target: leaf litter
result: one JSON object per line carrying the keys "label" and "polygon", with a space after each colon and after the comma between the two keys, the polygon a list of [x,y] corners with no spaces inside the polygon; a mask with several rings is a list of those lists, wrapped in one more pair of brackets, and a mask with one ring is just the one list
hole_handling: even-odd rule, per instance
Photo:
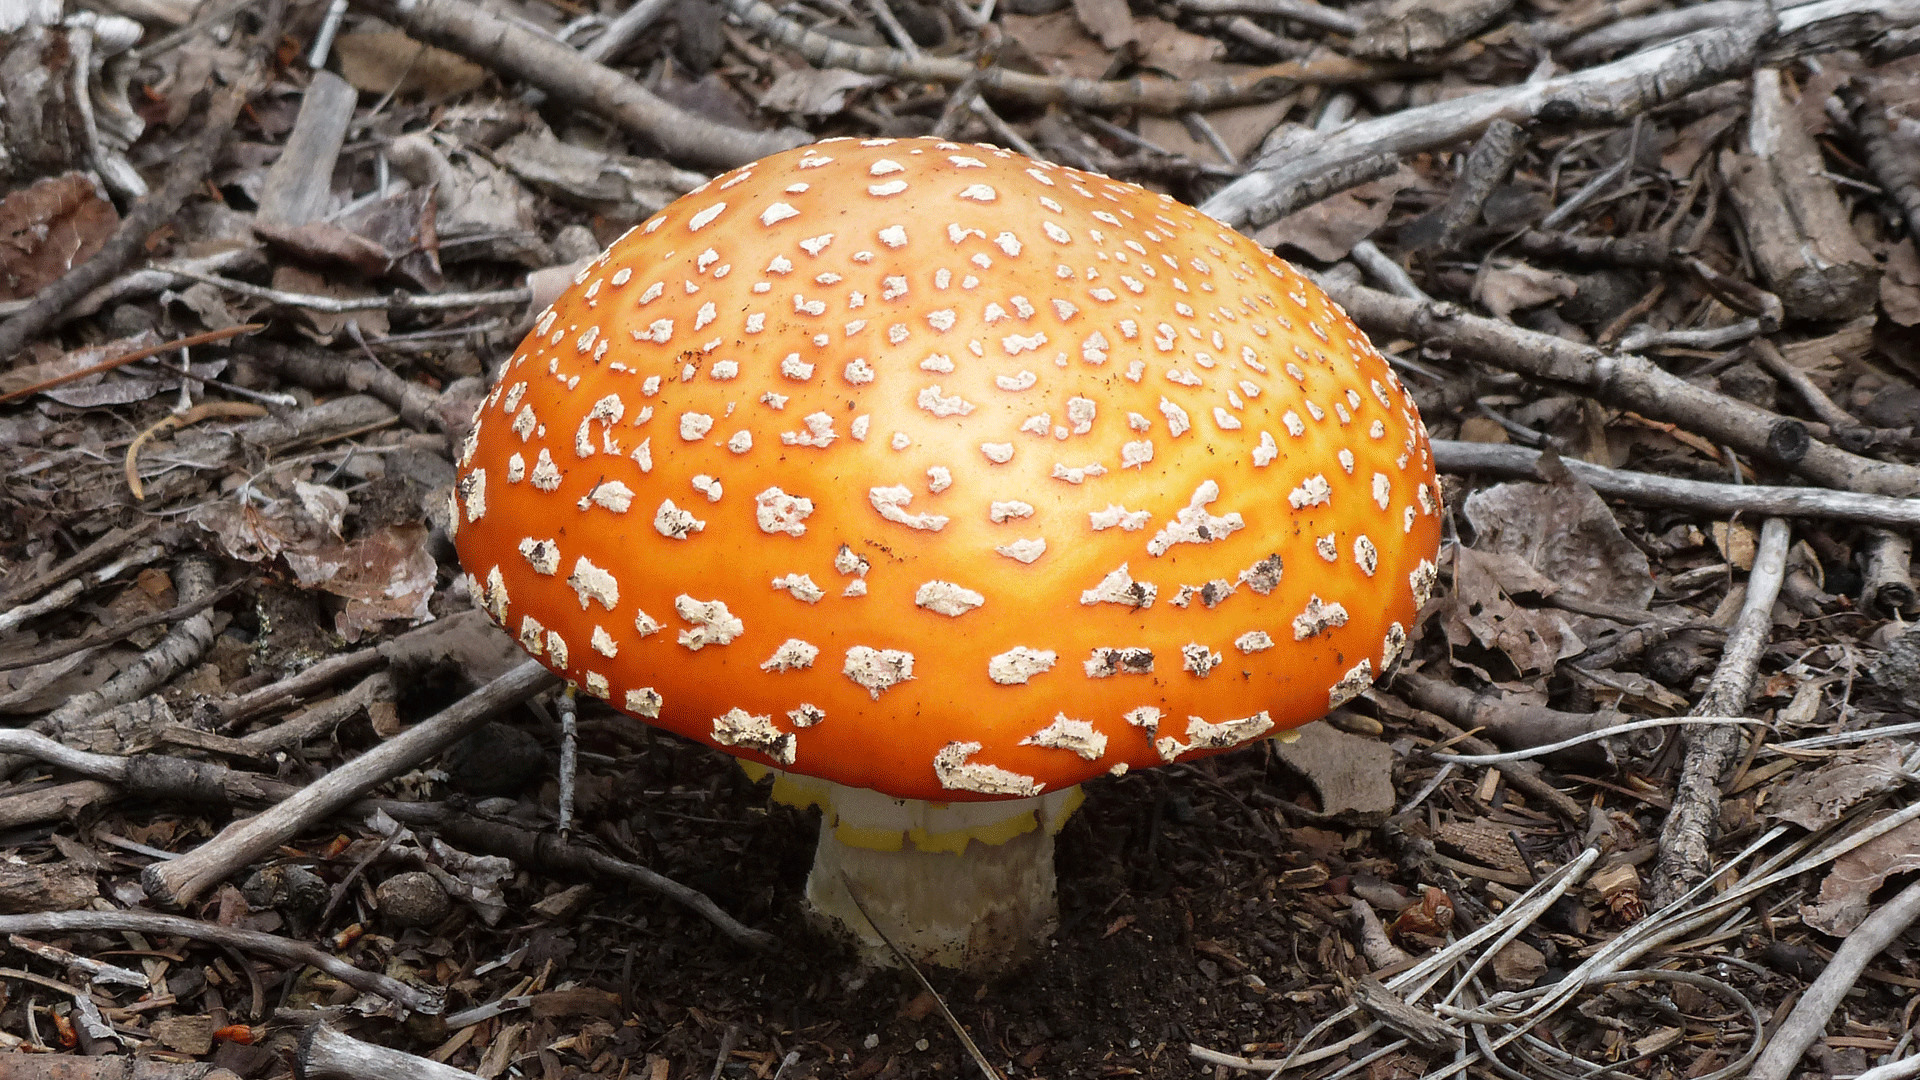
{"label": "leaf litter", "polygon": [[[1427,323],[1366,320],[1443,440],[1549,452],[1518,467],[1448,469],[1458,539],[1405,668],[1465,693],[1454,699],[1389,680],[1297,741],[1101,782],[1059,838],[1063,926],[1040,961],[1000,983],[862,971],[806,923],[800,901],[814,826],[713,755],[583,702],[572,833],[556,831],[558,721],[543,699],[483,728],[463,749],[388,780],[362,810],[311,823],[271,859],[235,869],[193,918],[295,940],[445,999],[438,1016],[412,1015],[361,978],[170,935],[66,930],[21,939],[0,1028],[7,1049],[124,1050],[277,1077],[312,1024],[482,1074],[893,1078],[977,1070],[934,1007],[940,1001],[1005,1077],[1380,1073],[1437,1075],[1457,1039],[1527,1074],[1601,1065],[1692,1077],[1747,1067],[1765,1017],[1817,974],[1784,958],[1832,956],[1916,869],[1909,795],[1920,649],[1908,538],[1804,508],[1755,649],[1739,654],[1744,601],[1770,572],[1765,518],[1597,493],[1557,460],[1739,488],[1807,481],[1793,438],[1911,470],[1920,453],[1919,280],[1912,234],[1920,213],[1911,27],[1857,20],[1811,46],[1786,8],[1777,49],[1755,46],[1709,78],[1670,60],[1676,94],[1590,114],[1517,105],[1514,156],[1496,154],[1475,96],[1662,53],[1678,14],[1728,50],[1750,47],[1717,6],[1628,14],[1600,4],[1180,5],[1143,13],[1112,4],[817,4],[778,41],[744,2],[685,0],[623,23],[624,9],[509,5],[601,67],[642,77],[715,147],[737,132],[949,136],[1007,144],[1172,191],[1318,269],[1491,318],[1491,345],[1436,344]],[[279,44],[318,37],[325,6],[292,4],[288,36],[261,45],[259,14],[128,5],[136,52],[64,48],[125,29],[58,6],[0,49],[47,88],[47,110],[1,128],[0,271],[14,318],[72,267],[112,250],[131,170],[155,184],[195,135],[204,89],[272,67],[199,187],[97,287],[38,322],[0,376],[6,510],[0,514],[0,651],[27,657],[64,642],[111,640],[0,674],[0,708],[97,752],[218,766],[253,796],[105,780],[13,750],[0,902],[10,912],[147,909],[142,870],[344,766],[506,670],[514,649],[473,619],[444,537],[451,434],[528,324],[529,281],[567,281],[579,259],[710,174],[713,164],[602,103],[555,105],[561,83],[450,33],[425,47],[369,0],[332,40],[348,94],[338,145],[313,149],[309,62]],[[1477,733],[1692,712],[1724,669],[1746,665],[1748,735],[1715,786],[1712,889],[1673,896],[1660,854],[1696,733],[1609,738],[1608,753],[1462,766],[1436,757]],[[1812,1061],[1835,1075],[1905,1054],[1902,995],[1919,981],[1909,935],[1876,952],[1842,1018],[1814,1017]],[[1609,396],[1577,372],[1517,375],[1533,334],[1627,349],[1714,396],[1706,412]],[[611,875],[613,865],[657,869],[782,946],[752,953],[682,904]],[[261,319],[266,331],[53,387],[49,381],[138,349]],[[1349,127],[1425,117],[1377,163],[1313,158]],[[217,417],[135,441],[196,404],[248,392],[288,397],[266,420]],[[1797,245],[1776,224],[1809,199],[1838,212],[1847,244]],[[1755,159],[1812,153],[1816,180],[1751,202]],[[1263,206],[1239,200],[1242,176],[1314,162],[1325,167]],[[316,185],[315,217],[267,222],[256,209],[292,182]],[[145,124],[65,124],[75,84]],[[113,631],[198,601],[207,567],[245,587],[163,624]],[[1782,442],[1758,452],[1726,426],[1758,407]],[[84,963],[133,956],[147,987],[89,976]],[[1769,150],[1756,115],[1791,118],[1808,142]],[[1809,272],[1837,305],[1814,315],[1799,288]],[[1199,94],[1178,110],[1151,104],[1167,85]]]}

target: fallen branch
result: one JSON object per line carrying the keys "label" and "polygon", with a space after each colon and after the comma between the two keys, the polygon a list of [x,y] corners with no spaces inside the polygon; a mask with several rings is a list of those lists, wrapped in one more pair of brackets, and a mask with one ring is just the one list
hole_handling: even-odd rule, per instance
{"label": "fallen branch", "polygon": [[1491,89],[1367,120],[1288,148],[1285,157],[1268,157],[1259,169],[1225,187],[1200,206],[1204,212],[1238,229],[1258,228],[1304,205],[1299,190],[1320,175],[1381,153],[1402,156],[1476,138],[1495,120],[1504,119],[1522,126],[1550,115],[1556,122],[1601,126],[1624,119],[1752,68],[1763,36],[1756,27],[1739,30],[1702,33],[1605,65],[1540,82]]}
{"label": "fallen branch", "polygon": [[241,1080],[236,1073],[208,1062],[186,1061],[164,1061],[124,1054],[105,1054],[97,1056],[55,1055],[42,1053],[0,1052],[0,1080]]}
{"label": "fallen branch", "polygon": [[525,286],[501,290],[420,294],[399,290],[382,291],[373,295],[342,297],[288,292],[196,270],[180,265],[164,267],[175,276],[275,304],[333,314],[344,314],[362,310],[405,311],[443,310],[472,307],[527,304],[531,297],[531,291]]}
{"label": "fallen branch", "polygon": [[491,69],[524,80],[558,102],[598,115],[630,134],[641,136],[660,146],[670,157],[715,166],[737,166],[810,141],[810,136],[798,131],[754,132],[720,125],[678,108],[624,75],[586,58],[564,44],[463,0],[356,0],[359,7],[399,27],[416,40],[444,48]]}
{"label": "fallen branch", "polygon": [[1477,137],[1496,118],[1524,125],[1536,119],[1591,127],[1617,123],[1720,81],[1745,75],[1766,58],[1819,48],[1837,48],[1864,41],[1892,26],[1920,22],[1920,9],[1909,0],[1824,0],[1780,11],[1777,28],[1758,18],[1698,32],[1604,65],[1543,81],[1488,90],[1367,120],[1286,148],[1283,155],[1269,155],[1258,169],[1216,193],[1200,209],[1238,229],[1258,228],[1306,204],[1299,191],[1315,178],[1369,156],[1384,154],[1400,156],[1445,147]]}
{"label": "fallen branch", "polygon": [[1229,105],[1272,100],[1302,85],[1343,85],[1406,73],[1397,67],[1334,57],[1279,63],[1229,77],[1192,80],[1157,78],[1106,80],[1036,75],[996,66],[981,70],[965,59],[930,56],[912,57],[898,50],[851,44],[807,28],[761,0],[726,0],[729,13],[778,44],[792,48],[816,66],[956,86],[976,78],[982,91],[1032,104],[1067,104],[1102,111],[1131,108],[1160,113],[1210,110]]}
{"label": "fallen branch", "polygon": [[489,623],[486,614],[476,609],[465,609],[406,631],[381,644],[327,658],[285,678],[219,703],[218,713],[221,726],[228,729],[303,698],[342,680],[359,677],[386,664],[411,665],[435,661],[446,654],[448,640],[469,632],[473,626]]}
{"label": "fallen branch", "polygon": [[1870,311],[1877,299],[1880,270],[1874,257],[1853,233],[1848,209],[1824,174],[1823,152],[1783,94],[1779,69],[1762,67],[1753,74],[1747,139],[1744,150],[1722,150],[1719,161],[1731,205],[1736,209],[1754,264],[1789,316],[1809,320],[1843,320]]}
{"label": "fallen branch", "polygon": [[440,411],[442,395],[420,382],[404,379],[374,359],[370,351],[358,357],[299,343],[260,342],[249,351],[254,363],[286,379],[313,390],[327,392],[343,390],[369,394],[395,409],[403,423],[421,432],[439,432],[446,427],[446,419]]}
{"label": "fallen branch", "polygon": [[142,873],[143,884],[154,901],[171,907],[189,904],[221,880],[313,824],[458,741],[490,716],[520,703],[549,688],[556,680],[539,663],[528,660],[440,713],[377,746],[257,816],[234,823],[206,843],[179,858],[148,866]]}
{"label": "fallen branch", "polygon": [[280,936],[171,915],[140,911],[58,911],[0,916],[0,934],[64,934],[98,932],[126,932],[179,937],[266,956],[291,964],[311,966],[358,990],[380,995],[411,1011],[437,1016],[443,1005],[438,995],[379,973],[364,971],[308,944]]}
{"label": "fallen branch", "polygon": [[[1402,672],[1395,683],[1424,712],[1417,717],[1452,745],[1461,747],[1474,754],[1497,754],[1498,748],[1469,734],[1469,730],[1486,726],[1487,712],[1497,709],[1499,703],[1417,672]],[[1537,764],[1526,762],[1504,762],[1494,766],[1514,789],[1577,824],[1585,824],[1589,809],[1547,782]],[[1555,712],[1569,722],[1555,727],[1591,731],[1609,726],[1615,718],[1598,715],[1585,716]],[[1553,712],[1542,708],[1529,710],[1540,714]]]}
{"label": "fallen branch", "polygon": [[395,700],[398,687],[390,671],[375,671],[346,692],[316,703],[283,721],[233,741],[244,756],[263,759],[280,750],[289,749],[316,737],[327,735],[348,719],[372,707],[378,702]]}
{"label": "fallen branch", "polygon": [[[1813,488],[1758,485],[1742,485],[1681,479],[1640,472],[1607,468],[1573,458],[1560,459],[1570,473],[1602,495],[1635,503],[1683,509],[1721,516],[1736,514],[1850,521],[1896,529],[1920,529],[1920,499]],[[1432,447],[1437,467],[1443,472],[1484,474],[1515,479],[1542,479],[1538,469],[1543,452],[1512,445],[1433,440]]]}
{"label": "fallen branch", "polygon": [[119,789],[113,785],[99,781],[88,780],[64,784],[40,787],[16,793],[0,795],[0,829],[8,830],[49,821],[72,819],[92,808],[111,801],[119,795]]}
{"label": "fallen branch", "polygon": [[[1713,870],[1712,843],[1717,836],[1721,805],[1720,779],[1741,745],[1742,731],[1735,725],[1688,728],[1684,740],[1687,752],[1670,811],[1662,828],[1659,859],[1648,888],[1656,904],[1664,905],[1706,879]],[[1744,605],[1728,635],[1720,664],[1704,693],[1691,711],[1693,715],[1740,715],[1747,711],[1762,654],[1771,637],[1773,608],[1783,581],[1791,531],[1785,520],[1770,517],[1763,526]]]}
{"label": "fallen branch", "polygon": [[1323,274],[1315,279],[1365,329],[1377,337],[1407,337],[1424,345],[1491,364],[1544,381],[1577,388],[1611,406],[1671,422],[1750,455],[1776,461],[1811,480],[1848,491],[1903,497],[1920,495],[1920,467],[1872,460],[1810,439],[1804,424],[1691,383],[1634,354],[1614,354],[1495,320],[1468,314],[1453,303],[1411,301]]}
{"label": "fallen branch", "polygon": [[[32,730],[59,739],[71,727],[107,709],[144,697],[199,661],[214,642],[214,622],[210,611],[202,610],[177,622],[163,639],[98,688],[79,694],[31,725]],[[180,559],[173,576],[177,597],[189,606],[215,592],[215,566],[209,559],[195,556]],[[22,757],[0,754],[0,775],[11,774],[27,761]]]}
{"label": "fallen branch", "polygon": [[650,889],[700,914],[738,944],[762,951],[777,947],[779,941],[773,934],[743,926],[704,894],[646,868],[552,835],[455,812],[436,804],[381,804],[390,815],[408,825],[428,825],[460,845],[507,857],[523,865],[537,869],[600,876]]}
{"label": "fallen branch", "polygon": [[[263,776],[214,763],[160,755],[118,756],[81,751],[29,731],[0,728],[0,752],[22,755],[92,778],[87,781],[0,798],[0,827],[13,827],[71,816],[75,811],[126,795],[156,799],[176,799],[230,806],[295,800],[306,790]],[[505,822],[476,817],[442,804],[371,798],[348,804],[349,810],[384,813],[405,825],[432,828],[455,842],[538,869],[600,876],[647,888],[685,906],[710,921],[729,938],[752,949],[767,950],[779,944],[774,935],[742,925],[704,894],[648,869],[566,840]]]}
{"label": "fallen branch", "polygon": [[0,611],[8,610],[60,582],[73,578],[108,561],[153,530],[153,522],[144,519],[139,524],[111,529],[73,555],[40,573],[30,574],[0,590]]}

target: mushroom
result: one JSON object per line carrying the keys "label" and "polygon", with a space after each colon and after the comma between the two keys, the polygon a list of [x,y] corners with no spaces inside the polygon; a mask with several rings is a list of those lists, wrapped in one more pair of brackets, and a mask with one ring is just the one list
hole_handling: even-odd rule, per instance
{"label": "mushroom", "polygon": [[1415,401],[1362,333],[1311,282],[1249,240],[1164,194],[990,147],[924,139],[828,140],[730,171],[653,216],[580,273],[502,368],[462,447],[453,508],[458,551],[475,600],[551,670],[629,714],[781,773],[775,796],[825,810],[808,900],[877,952],[863,909],[915,960],[993,971],[1042,940],[1057,920],[1051,840],[1088,778],[1219,753],[1318,718],[1367,689],[1397,658],[1434,582],[1441,494]]}

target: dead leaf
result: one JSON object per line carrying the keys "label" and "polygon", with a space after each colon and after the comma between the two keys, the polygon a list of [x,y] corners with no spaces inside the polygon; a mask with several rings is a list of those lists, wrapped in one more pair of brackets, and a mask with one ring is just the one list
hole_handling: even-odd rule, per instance
{"label": "dead leaf", "polygon": [[1579,653],[1586,647],[1562,611],[1536,610],[1517,605],[1509,595],[1516,590],[1548,594],[1558,587],[1513,554],[1455,548],[1455,588],[1445,601],[1444,623],[1449,641],[1457,647],[1473,643],[1503,653],[1521,675],[1549,671],[1560,660]]}
{"label": "dead leaf", "polygon": [[[1263,140],[1300,101],[1299,93],[1291,93],[1274,100],[1211,110],[1205,113],[1205,118],[1238,163],[1245,163],[1256,155]],[[1201,161],[1220,159],[1211,142],[1195,138],[1179,118],[1147,115],[1137,121],[1140,135],[1169,152]],[[1207,66],[1215,75],[1230,76],[1253,70],[1250,65],[1216,62]]]}
{"label": "dead leaf", "polygon": [[884,81],[881,77],[861,74],[841,69],[819,69],[808,67],[783,71],[759,98],[759,106],[770,111],[808,116],[829,116],[841,112],[846,106],[848,94],[856,90],[863,90]]}
{"label": "dead leaf", "polygon": [[1416,183],[1418,178],[1412,170],[1403,166],[1390,176],[1351,188],[1299,210],[1260,232],[1257,238],[1263,243],[1276,246],[1286,244],[1297,248],[1319,261],[1329,262],[1344,258],[1358,242],[1369,237],[1385,223],[1399,191]]}
{"label": "dead leaf", "polygon": [[1166,21],[1154,18],[1143,18],[1134,22],[1140,47],[1139,64],[1158,70],[1176,79],[1191,80],[1214,74],[1211,65],[1226,54],[1225,44],[1216,38],[1190,33]]}
{"label": "dead leaf", "polygon": [[68,271],[92,257],[117,228],[119,220],[116,210],[86,174],[74,172],[43,179],[0,200],[0,300],[28,299]]}
{"label": "dead leaf", "polygon": [[444,285],[439,263],[434,188],[407,188],[381,199],[375,199],[334,220],[290,226],[256,222],[253,231],[269,244],[311,263],[344,265],[369,278],[376,279],[397,273],[414,288],[432,293]]}
{"label": "dead leaf", "polygon": [[1007,39],[1046,73],[1050,75],[1097,79],[1106,77],[1113,65],[1113,56],[1086,32],[1070,8],[1040,17],[1004,14],[1001,19]]}
{"label": "dead leaf", "polygon": [[1295,729],[1296,739],[1272,742],[1273,752],[1291,768],[1303,775],[1315,789],[1323,815],[1348,815],[1364,821],[1382,821],[1393,809],[1396,800],[1392,783],[1393,751],[1385,742],[1344,733],[1324,723],[1313,723]]}
{"label": "dead leaf", "polygon": [[342,264],[368,277],[378,277],[386,272],[392,261],[376,242],[355,235],[332,222],[314,222],[293,226],[260,222],[255,225],[255,232],[270,244],[295,257],[314,262],[329,262]]}
{"label": "dead leaf", "polygon": [[622,224],[630,224],[651,215],[706,181],[705,175],[678,168],[663,160],[637,157],[562,142],[543,129],[538,133],[519,134],[494,151],[498,161],[521,181]]}
{"label": "dead leaf", "polygon": [[[43,396],[78,409],[143,401],[177,388],[181,377],[150,366],[127,366],[86,376],[42,390]],[[0,372],[0,393],[14,393],[158,344],[161,338],[149,330],[135,335],[71,351],[50,359]],[[225,359],[192,363],[187,370],[203,378],[214,378],[228,367]],[[165,358],[171,363],[178,363],[177,353]]]}
{"label": "dead leaf", "polygon": [[[1566,472],[1554,484],[1507,483],[1470,494],[1462,510],[1475,531],[1475,549],[1514,555],[1548,582],[1576,597],[1643,611],[1655,595],[1650,563],[1645,553],[1625,536],[1608,505],[1591,487]],[[1552,522],[1553,528],[1540,528],[1541,522]]]}
{"label": "dead leaf", "polygon": [[1683,179],[1692,174],[1699,161],[1715,148],[1740,115],[1739,110],[1729,108],[1710,113],[1691,122],[1681,129],[1661,156],[1661,166],[1671,177]]}
{"label": "dead leaf", "polygon": [[1510,941],[1495,954],[1491,966],[1496,979],[1502,989],[1513,991],[1523,990],[1532,986],[1546,973],[1547,965],[1544,954],[1538,949],[1520,940]]}
{"label": "dead leaf", "polygon": [[1814,769],[1805,769],[1771,789],[1764,813],[1773,820],[1790,822],[1808,830],[1817,830],[1838,821],[1849,808],[1880,793],[1902,787],[1905,754],[1891,743],[1879,741],[1843,751]]}
{"label": "dead leaf", "polygon": [[1511,442],[1509,434],[1503,425],[1491,418],[1474,416],[1460,420],[1458,437],[1461,441],[1488,444],[1505,444]]}
{"label": "dead leaf", "polygon": [[1138,38],[1128,3],[1124,0],[1073,0],[1072,9],[1085,30],[1098,40],[1109,51],[1118,52],[1135,44]]}
{"label": "dead leaf", "polygon": [[1711,535],[1716,547],[1730,564],[1741,571],[1751,571],[1757,550],[1758,538],[1754,529],[1742,522],[1714,522],[1711,527]]}
{"label": "dead leaf", "polygon": [[[354,321],[365,336],[383,336],[388,330],[387,313],[378,307],[347,312],[331,312],[302,307],[295,310],[304,332],[319,343],[330,344],[342,336],[347,322]],[[378,291],[369,285],[344,283],[333,277],[283,263],[275,266],[271,281],[272,287],[285,292],[341,299],[357,299],[378,295]]]}
{"label": "dead leaf", "polygon": [[416,132],[395,139],[386,147],[389,159],[415,187],[433,189],[435,213],[431,223],[440,245],[449,245],[455,240],[486,240],[490,248],[468,243],[462,246],[462,258],[470,260],[482,258],[509,259],[531,266],[538,263],[526,261],[536,252],[545,255],[545,246],[538,242],[535,226],[537,215],[534,197],[518,179],[483,155],[454,146],[450,148],[433,136]]}
{"label": "dead leaf", "polygon": [[1886,833],[1839,857],[1823,881],[1815,903],[1801,907],[1802,921],[1810,928],[1837,937],[1845,936],[1858,927],[1872,909],[1871,895],[1892,875],[1920,870],[1920,821],[1911,821]]}
{"label": "dead leaf", "polygon": [[343,77],[361,92],[378,95],[393,93],[403,96],[421,95],[429,100],[441,100],[470,92],[486,81],[486,70],[450,52],[422,44],[396,30],[345,32],[336,38],[334,47]]}
{"label": "dead leaf", "polygon": [[1508,319],[1514,310],[1532,307],[1572,297],[1578,290],[1577,284],[1569,277],[1522,263],[1494,259],[1475,281],[1474,298],[1482,304],[1498,319]]}
{"label": "dead leaf", "polygon": [[336,630],[349,642],[357,641],[363,631],[379,629],[382,622],[391,619],[426,620],[430,614],[427,606],[433,590],[437,566],[427,546],[428,531],[422,524],[387,525],[364,539],[348,543],[324,542],[281,552],[303,587],[315,588],[347,599],[347,604],[336,617]]}

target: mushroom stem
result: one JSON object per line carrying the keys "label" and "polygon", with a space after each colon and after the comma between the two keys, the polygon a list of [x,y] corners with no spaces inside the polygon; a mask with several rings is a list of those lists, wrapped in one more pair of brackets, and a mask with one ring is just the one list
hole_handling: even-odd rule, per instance
{"label": "mushroom stem", "polygon": [[1058,925],[1053,837],[1083,798],[1078,785],[1028,799],[943,804],[899,798],[787,773],[775,782],[774,797],[781,802],[822,807],[821,831],[806,894],[814,916],[853,941],[865,962],[893,967],[898,960],[869,921],[870,917],[908,960],[990,976],[1010,969],[1032,954]]}

